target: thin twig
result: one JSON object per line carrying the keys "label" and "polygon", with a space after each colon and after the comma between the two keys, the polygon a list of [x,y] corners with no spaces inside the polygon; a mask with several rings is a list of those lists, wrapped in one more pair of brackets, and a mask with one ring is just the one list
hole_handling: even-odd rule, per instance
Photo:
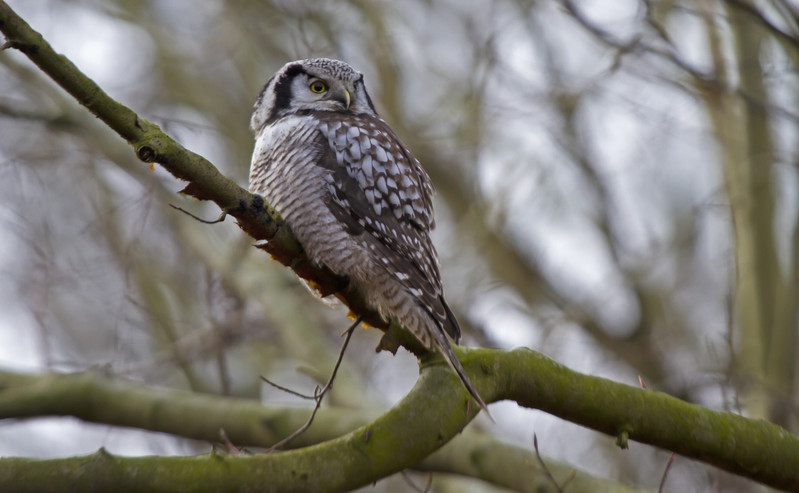
{"label": "thin twig", "polygon": [[244,454],[250,455],[248,451],[242,448],[235,446],[229,438],[224,428],[219,428],[220,436],[225,446],[228,453],[237,456]]}
{"label": "thin twig", "polygon": [[273,387],[277,389],[290,394],[304,399],[314,400],[316,396],[304,394],[301,393],[280,385],[268,379],[264,376],[261,376],[261,380]]}
{"label": "thin twig", "polygon": [[[332,388],[335,377],[343,359],[344,354],[351,338],[354,330],[361,322],[361,317],[358,317],[353,323],[342,335],[345,335],[345,339],[336,362],[333,370],[329,379],[322,389],[317,386],[314,391],[314,396],[312,397],[316,402],[311,415],[304,425],[287,437],[281,440],[267,449],[266,453],[270,453],[280,448],[301,434],[310,427],[321,404],[323,398],[328,391]],[[305,397],[303,395],[279,386],[267,380],[267,382],[274,386],[298,396]]]}
{"label": "thin twig", "polygon": [[562,488],[565,492],[565,490],[570,482],[576,477],[576,473],[577,473],[575,469],[572,469],[566,479],[563,483]]}
{"label": "thin twig", "polygon": [[223,211],[217,219],[213,220],[206,220],[199,217],[173,204],[169,204],[169,206],[185,214],[202,223],[207,224],[216,224],[224,221],[227,215],[227,213]]}
{"label": "thin twig", "polygon": [[424,489],[420,489],[412,480],[406,471],[401,471],[401,476],[410,487],[415,491],[419,493],[427,493],[431,490],[433,478],[433,472],[428,473]]}
{"label": "thin twig", "polygon": [[662,493],[669,470],[672,464],[675,457],[675,453],[671,453],[671,454],[667,462],[660,482],[658,492]]}
{"label": "thin twig", "polygon": [[541,467],[546,477],[550,480],[554,487],[559,493],[563,493],[563,489],[557,482],[549,470],[546,464],[543,460],[539,452],[537,437],[535,432],[533,438],[533,443],[536,456]]}

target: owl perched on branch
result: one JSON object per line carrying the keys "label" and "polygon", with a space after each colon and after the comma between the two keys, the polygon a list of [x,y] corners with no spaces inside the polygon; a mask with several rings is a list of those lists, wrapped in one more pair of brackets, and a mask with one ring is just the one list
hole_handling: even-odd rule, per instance
{"label": "owl perched on branch", "polygon": [[347,278],[364,294],[367,303],[388,321],[394,320],[411,331],[428,349],[438,348],[476,402],[487,411],[486,406],[467,376],[451,348],[447,335],[457,343],[461,335],[458,323],[443,297],[437,254],[429,236],[434,224],[431,181],[425,171],[392,130],[377,114],[363,82],[363,76],[346,63],[330,59],[319,58],[289,62],[266,83],[255,104],[250,125],[256,139],[251,165],[249,189],[263,196],[283,217],[311,261]]}

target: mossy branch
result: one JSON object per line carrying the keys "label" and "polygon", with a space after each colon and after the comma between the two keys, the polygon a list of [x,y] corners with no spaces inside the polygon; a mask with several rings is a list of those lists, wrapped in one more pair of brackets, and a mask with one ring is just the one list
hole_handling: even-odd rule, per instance
{"label": "mossy branch", "polygon": [[[509,351],[458,348],[460,360],[488,402],[509,399],[615,437],[622,437],[666,449],[777,488],[799,491],[799,438],[771,423],[693,405],[664,394],[577,373],[536,352],[524,349]],[[445,444],[469,423],[477,408],[467,406],[468,398],[454,375],[440,359],[422,366],[421,377],[406,399],[382,416],[342,437],[298,450],[273,454],[254,460],[244,457],[255,470],[225,481],[242,481],[242,488],[268,470],[277,480],[292,470],[297,474],[279,485],[289,491],[298,485],[313,491],[315,474],[331,474],[324,483],[328,491],[340,491],[362,485],[411,466]],[[304,411],[290,417],[285,411],[259,409],[251,402],[173,391],[126,388],[92,375],[32,377],[0,376],[0,418],[23,417],[48,414],[66,414],[92,421],[144,428],[207,440],[216,440],[221,426],[235,444],[262,445],[282,436],[305,417]],[[115,480],[128,484],[127,474],[140,474],[149,480],[166,464],[193,471],[197,460],[217,465],[214,457],[188,459],[113,459],[111,471],[93,470],[92,474],[114,474]],[[80,459],[56,459],[48,461],[0,460],[0,490],[25,471],[55,471],[47,480],[66,485],[80,473],[63,466]],[[357,422],[329,409],[319,417],[338,431]],[[327,438],[319,422],[309,429],[303,445]],[[199,491],[207,478],[201,474],[183,484],[187,491]],[[97,459],[82,458],[86,465],[112,463]],[[239,458],[224,458],[224,464],[234,464]],[[153,486],[149,483],[135,483],[145,489]],[[190,486],[198,481],[196,490]]]}
{"label": "mossy branch", "polygon": [[374,327],[387,329],[387,325],[377,312],[366,306],[363,293],[348,284],[346,279],[334,274],[328,269],[310,264],[297,241],[276,210],[263,202],[262,198],[251,193],[220,173],[208,160],[178,144],[155,124],[137,115],[134,111],[111,98],[92,80],[84,74],[66,57],[57,53],[41,35],[33,29],[4,2],[0,0],[0,30],[7,40],[2,48],[14,48],[23,53],[45,73],[92,113],[133,147],[138,158],[147,163],[157,163],[177,178],[189,182],[182,192],[197,199],[213,201],[225,212],[235,218],[242,229],[257,240],[270,240],[263,247],[273,258],[290,267],[301,277],[310,281],[324,294],[335,294],[355,313],[359,314],[365,322]]}
{"label": "mossy branch", "polygon": [[[221,442],[221,429],[233,444],[240,447],[269,447],[302,425],[311,410],[295,407],[266,406],[258,400],[224,397],[164,388],[155,388],[113,378],[99,370],[78,373],[33,375],[0,370],[0,419],[52,416],[73,416],[91,422],[157,431],[208,442]],[[518,491],[549,491],[552,487],[550,479],[542,474],[539,467],[530,467],[536,460],[532,450],[502,443],[493,438],[471,428],[412,468],[426,471],[451,473],[477,478]],[[365,410],[326,408],[319,411],[313,426],[288,445],[292,447],[305,447],[336,438],[367,424],[375,414]],[[569,491],[623,492],[628,490],[617,482],[599,478],[579,472],[570,482]],[[24,462],[0,460],[0,486],[14,486],[3,479]],[[571,467],[548,460],[547,466],[558,479],[566,478],[575,471]],[[40,461],[28,460],[32,467],[48,467]],[[63,485],[59,479],[51,488],[58,489]],[[630,488],[640,493],[644,490]]]}
{"label": "mossy branch", "polygon": [[[230,457],[213,454],[195,457],[155,457],[133,458],[113,457],[104,451],[85,457],[39,461],[20,459],[0,459],[0,491],[66,491],[70,488],[83,492],[98,491],[348,491],[373,482],[413,465],[439,448],[462,430],[479,410],[475,407],[467,408],[468,396],[461,389],[446,365],[442,363],[425,367],[414,388],[403,401],[374,421],[338,438],[296,450],[262,455]],[[172,417],[167,420],[161,411],[173,406],[160,396],[150,402],[150,409],[122,410],[109,399],[111,388],[106,386],[98,393],[105,396],[102,401],[82,399],[89,395],[79,390],[79,395],[69,399],[61,392],[53,403],[81,411],[77,414],[90,419],[114,415],[110,410],[120,411],[111,420],[131,424],[130,419],[140,413],[142,424],[162,430],[172,426],[181,427],[188,434],[219,434],[211,430],[221,425],[209,420],[209,412],[224,413],[235,400],[219,399],[218,406],[202,409],[212,400],[190,395],[177,400],[176,407],[184,412],[181,418],[173,409],[165,412]],[[50,384],[43,382],[42,388],[34,390],[14,387],[2,391],[3,408],[21,411],[37,399],[49,399],[42,389]],[[245,443],[253,439],[243,436],[229,417],[222,422],[232,426],[226,431],[231,439],[242,438]],[[195,403],[196,423],[179,424],[181,419],[188,422],[185,406],[190,400]],[[274,423],[268,419],[250,423],[265,437]],[[98,386],[102,381],[90,376],[76,383],[78,389],[83,385]],[[195,426],[205,427],[201,433]],[[316,422],[309,432],[320,424]]]}

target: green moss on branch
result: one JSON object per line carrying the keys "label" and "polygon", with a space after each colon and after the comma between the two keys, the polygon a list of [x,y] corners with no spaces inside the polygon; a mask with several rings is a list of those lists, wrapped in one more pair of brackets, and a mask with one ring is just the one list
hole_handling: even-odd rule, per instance
{"label": "green moss on branch", "polygon": [[284,224],[278,212],[263,201],[222,174],[206,159],[178,144],[155,124],[144,119],[129,108],[114,100],[64,56],[57,53],[43,37],[33,29],[4,2],[0,1],[0,30],[7,38],[6,46],[17,49],[23,53],[44,72],[91,112],[130,144],[140,159],[160,164],[175,177],[190,182],[182,192],[201,200],[212,200],[226,213],[236,218],[239,226],[256,240],[271,240],[264,247],[274,258],[287,266],[294,268],[297,274],[319,286],[322,292],[338,293],[343,302],[372,326],[384,329],[388,327],[377,312],[366,306],[364,294],[348,286],[346,279],[337,276],[328,269],[311,264],[291,232]]}
{"label": "green moss on branch", "polygon": [[[624,430],[629,439],[673,451],[772,486],[792,491],[799,489],[799,438],[774,424],[693,405],[664,394],[577,373],[536,352],[524,349],[509,351],[457,349],[468,374],[488,403],[507,398],[614,437]],[[131,388],[95,375],[29,377],[0,374],[0,417],[25,417],[48,414],[67,414],[94,421],[164,431],[195,438],[214,440],[221,426],[236,444],[264,445],[296,427],[298,417],[261,410],[252,402],[162,390],[154,392],[142,387]],[[417,385],[401,403],[376,420],[339,438],[300,450],[275,455],[292,454],[300,462],[346,469],[339,483],[329,483],[353,488],[353,477],[359,469],[363,485],[416,463],[448,442],[470,422],[477,409],[467,407],[467,395],[442,360],[425,362]],[[341,415],[329,410],[321,419],[342,420]],[[7,467],[23,467],[0,461],[0,479]],[[319,422],[309,430],[312,434],[321,429]],[[69,379],[76,382],[62,385],[72,391],[57,389]],[[262,427],[261,435],[255,434],[251,426]],[[278,420],[295,419],[278,427]],[[192,420],[192,415],[206,418]]]}

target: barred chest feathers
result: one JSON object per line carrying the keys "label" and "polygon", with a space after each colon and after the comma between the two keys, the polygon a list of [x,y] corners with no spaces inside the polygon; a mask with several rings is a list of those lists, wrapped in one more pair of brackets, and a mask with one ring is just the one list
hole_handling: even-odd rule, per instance
{"label": "barred chest feathers", "polygon": [[458,342],[461,331],[443,296],[436,251],[430,239],[430,231],[434,226],[431,182],[422,167],[393,131],[377,114],[363,82],[363,76],[346,63],[328,59],[310,59],[288,63],[269,80],[256,101],[251,121],[256,140],[250,171],[250,191],[261,195],[280,213],[312,261],[348,278],[385,320],[395,320],[408,329],[428,348],[440,350],[476,403],[485,409],[485,405],[455,356],[446,336]]}

